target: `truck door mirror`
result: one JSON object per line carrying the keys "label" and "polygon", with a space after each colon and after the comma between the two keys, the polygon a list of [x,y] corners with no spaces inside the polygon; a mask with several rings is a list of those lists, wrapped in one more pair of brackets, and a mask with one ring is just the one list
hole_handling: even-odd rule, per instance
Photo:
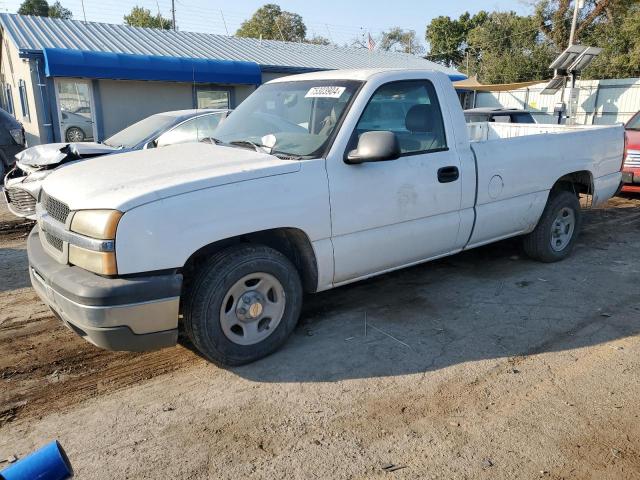
{"label": "truck door mirror", "polygon": [[357,148],[349,152],[344,163],[353,164],[358,164],[368,162],[384,161],[397,159],[401,153],[399,143],[395,133],[388,131],[370,131],[362,134],[359,138]]}

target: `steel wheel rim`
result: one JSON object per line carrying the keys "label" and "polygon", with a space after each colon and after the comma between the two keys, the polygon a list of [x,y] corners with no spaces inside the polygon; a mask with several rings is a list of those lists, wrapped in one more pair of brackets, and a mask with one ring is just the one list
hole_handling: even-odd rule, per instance
{"label": "steel wheel rim", "polygon": [[225,295],[220,310],[220,324],[224,334],[233,343],[244,346],[257,344],[270,336],[276,329],[282,319],[285,310],[286,300],[284,289],[278,279],[272,275],[264,272],[257,272],[244,276],[231,286]]}
{"label": "steel wheel rim", "polygon": [[558,213],[558,214],[552,223],[550,244],[553,250],[558,252],[564,250],[571,240],[575,229],[575,214],[572,208],[564,207]]}

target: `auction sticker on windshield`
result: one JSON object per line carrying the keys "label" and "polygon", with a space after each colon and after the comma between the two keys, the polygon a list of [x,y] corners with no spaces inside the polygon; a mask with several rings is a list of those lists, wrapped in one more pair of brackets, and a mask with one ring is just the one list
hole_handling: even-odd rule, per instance
{"label": "auction sticker on windshield", "polygon": [[339,98],[345,91],[346,87],[342,86],[319,86],[310,88],[308,92],[306,93],[305,98]]}

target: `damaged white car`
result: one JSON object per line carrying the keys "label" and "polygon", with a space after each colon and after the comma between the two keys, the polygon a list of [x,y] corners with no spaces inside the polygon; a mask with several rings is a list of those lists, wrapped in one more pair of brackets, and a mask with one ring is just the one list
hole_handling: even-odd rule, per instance
{"label": "damaged white car", "polygon": [[230,109],[193,109],[159,113],[146,118],[107,138],[104,142],[56,143],[34,146],[16,154],[16,166],[4,178],[4,192],[9,210],[16,216],[35,220],[35,206],[40,193],[42,181],[55,169],[67,164],[94,157],[182,143],[205,141],[210,138],[221,121],[229,115]]}

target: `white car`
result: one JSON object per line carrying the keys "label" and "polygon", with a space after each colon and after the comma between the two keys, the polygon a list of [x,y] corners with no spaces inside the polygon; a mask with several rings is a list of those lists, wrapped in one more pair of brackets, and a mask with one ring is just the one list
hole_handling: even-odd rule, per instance
{"label": "white car", "polygon": [[9,209],[15,216],[35,220],[35,207],[43,180],[55,169],[63,165],[94,157],[182,143],[202,141],[210,138],[220,122],[229,115],[230,109],[194,109],[165,112],[152,115],[126,128],[101,142],[57,143],[44,144],[28,148],[15,155],[17,165],[4,177],[5,199]]}
{"label": "white car", "polygon": [[[133,152],[112,157],[109,162],[89,160],[58,170],[46,179],[37,212],[38,224],[28,238],[29,271],[34,289],[69,328],[100,347],[118,350],[144,350],[174,345],[181,330],[207,359],[232,366],[254,361],[278,349],[292,332],[300,314],[303,292],[317,292],[513,236],[522,236],[525,251],[533,258],[550,263],[567,257],[576,243],[581,223],[580,194],[591,194],[594,207],[608,200],[620,186],[624,143],[622,126],[573,127],[487,123],[475,124],[470,136],[456,93],[448,77],[438,72],[400,69],[319,72],[278,79],[260,86],[216,131],[216,146],[199,143]],[[401,103],[405,116],[392,123],[385,115],[389,102]]]}

